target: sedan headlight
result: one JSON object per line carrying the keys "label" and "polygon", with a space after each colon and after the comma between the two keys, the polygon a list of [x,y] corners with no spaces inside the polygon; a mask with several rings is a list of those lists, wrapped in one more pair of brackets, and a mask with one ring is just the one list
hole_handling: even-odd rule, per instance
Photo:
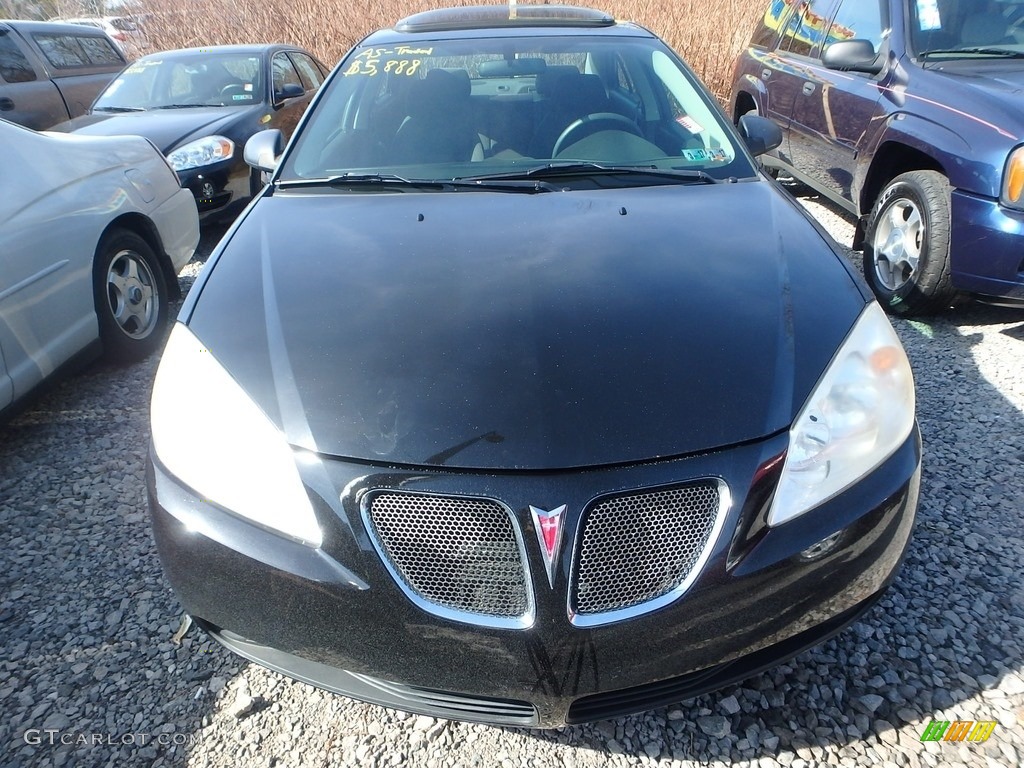
{"label": "sedan headlight", "polygon": [[801,410],[790,431],[789,448],[768,519],[769,525],[776,526],[798,517],[843,491],[876,468],[900,447],[912,431],[915,417],[915,393],[911,369],[903,347],[880,306],[873,301],[863,312]]}
{"label": "sedan headlight", "polygon": [[1024,145],[1014,150],[1009,156],[1004,174],[1001,196],[1001,203],[1005,206],[1024,211]]}
{"label": "sedan headlight", "polygon": [[234,155],[234,142],[222,136],[210,136],[189,143],[171,152],[168,156],[168,161],[175,171],[179,171],[201,167],[229,159]]}
{"label": "sedan headlight", "polygon": [[280,430],[275,426],[187,327],[179,323],[171,331],[155,380],[151,406],[152,439],[155,454],[168,471],[200,497],[246,519],[318,548],[323,537],[306,491],[300,479],[293,452]]}

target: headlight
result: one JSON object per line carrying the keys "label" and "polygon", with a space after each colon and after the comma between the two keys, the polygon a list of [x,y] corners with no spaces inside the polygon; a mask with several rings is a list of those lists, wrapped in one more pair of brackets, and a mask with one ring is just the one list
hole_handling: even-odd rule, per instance
{"label": "headlight", "polygon": [[1005,206],[1024,211],[1024,147],[1019,147],[1009,155],[1005,171],[1000,202]]}
{"label": "headlight", "polygon": [[151,407],[152,438],[155,454],[168,471],[199,496],[242,517],[318,548],[322,541],[322,535],[306,491],[296,468],[293,452],[283,435],[186,326],[178,323],[171,332],[155,379]]}
{"label": "headlight", "polygon": [[902,445],[913,429],[915,414],[915,390],[910,365],[899,339],[879,305],[873,301],[864,311],[801,410],[790,431],[789,448],[768,520],[770,526],[777,526],[803,514],[843,491],[880,465]]}
{"label": "headlight", "polygon": [[222,136],[210,136],[189,143],[171,152],[168,156],[168,161],[174,170],[178,171],[205,166],[224,160],[230,159],[234,152],[234,142]]}

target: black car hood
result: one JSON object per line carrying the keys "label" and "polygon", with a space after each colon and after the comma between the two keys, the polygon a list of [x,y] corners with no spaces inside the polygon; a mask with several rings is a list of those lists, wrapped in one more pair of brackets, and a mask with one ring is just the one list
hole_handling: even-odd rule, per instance
{"label": "black car hood", "polygon": [[859,284],[795,205],[766,182],[534,194],[463,192],[377,194],[280,192],[257,201],[212,263],[187,321],[197,336],[295,445],[336,456],[396,464],[492,469],[550,469],[615,464],[707,451],[785,430],[867,301]]}
{"label": "black car hood", "polygon": [[125,135],[139,135],[148,138],[162,153],[167,154],[188,141],[228,131],[230,127],[248,118],[253,112],[265,109],[263,105],[259,106],[164,109],[141,112],[113,113],[96,112],[78,117],[60,124],[50,130],[102,136]]}

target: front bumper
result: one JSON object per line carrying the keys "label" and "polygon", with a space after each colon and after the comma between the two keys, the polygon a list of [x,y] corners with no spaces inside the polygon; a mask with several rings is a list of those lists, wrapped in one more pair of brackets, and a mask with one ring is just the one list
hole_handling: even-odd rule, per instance
{"label": "front bumper", "polygon": [[1019,300],[1024,300],[1024,213],[1005,208],[996,201],[954,190],[952,197],[951,260],[953,283],[957,289],[987,296]]}
{"label": "front bumper", "polygon": [[250,174],[248,166],[237,157],[210,165],[177,172],[182,187],[188,189],[194,197],[200,220],[214,219],[233,212],[237,213],[250,200]]}
{"label": "front bumper", "polygon": [[[488,474],[380,469],[328,459],[300,469],[325,534],[319,550],[288,541],[197,498],[150,459],[148,477],[154,533],[166,574],[188,613],[219,640],[242,655],[298,679],[366,701],[447,718],[511,725],[550,727],[637,712],[718,688],[774,665],[829,636],[864,612],[891,582],[908,544],[917,504],[921,449],[918,430],[874,473],[813,512],[772,530],[764,526],[771,489],[753,482],[758,471],[786,448],[787,435],[713,454],[649,464],[561,473]],[[398,488],[504,499],[514,512],[526,540],[535,544],[528,504],[567,503],[567,541],[587,501],[607,492],[652,487],[708,475],[723,478],[734,499],[710,556],[689,591],[669,606],[625,621],[587,628],[572,625],[567,614],[566,592],[572,545],[563,548],[552,587],[547,581],[538,545],[527,552],[536,595],[535,620],[525,629],[488,628],[445,619],[416,608],[397,586],[375,550],[359,514],[359,497],[369,489]]]}

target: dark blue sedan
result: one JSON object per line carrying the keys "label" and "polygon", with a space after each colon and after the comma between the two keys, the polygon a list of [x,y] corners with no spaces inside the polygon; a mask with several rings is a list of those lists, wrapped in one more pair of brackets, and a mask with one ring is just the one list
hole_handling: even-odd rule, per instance
{"label": "dark blue sedan", "polygon": [[860,217],[854,247],[863,248],[865,277],[880,302],[893,314],[916,314],[945,309],[963,295],[978,295],[993,303],[1024,305],[1024,112],[1021,107],[1024,84],[1024,0],[961,0],[957,3],[887,0],[776,0],[769,5],[745,53],[737,59],[732,98],[734,117],[756,111],[784,127],[785,141],[765,163],[784,170]]}

